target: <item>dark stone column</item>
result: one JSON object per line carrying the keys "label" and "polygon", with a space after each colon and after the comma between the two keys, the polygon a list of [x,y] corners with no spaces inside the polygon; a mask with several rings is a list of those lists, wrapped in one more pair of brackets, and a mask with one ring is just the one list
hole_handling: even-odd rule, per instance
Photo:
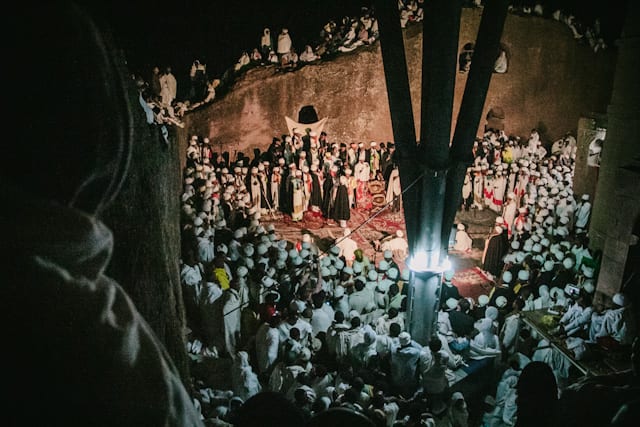
{"label": "dark stone column", "polygon": [[603,147],[601,163],[589,229],[590,245],[592,249],[604,251],[598,279],[597,292],[608,297],[622,288],[622,280],[629,247],[629,238],[640,211],[639,167],[640,151],[640,79],[640,27],[636,25],[640,17],[640,4],[636,2],[628,2],[628,10],[626,20],[618,46],[618,57],[611,100],[607,113],[607,136]]}

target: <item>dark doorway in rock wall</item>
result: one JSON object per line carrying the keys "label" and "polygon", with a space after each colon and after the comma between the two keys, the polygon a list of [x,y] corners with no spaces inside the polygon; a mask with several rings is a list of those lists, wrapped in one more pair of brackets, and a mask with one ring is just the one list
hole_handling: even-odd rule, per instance
{"label": "dark doorway in rock wall", "polygon": [[318,121],[318,115],[316,110],[313,105],[308,105],[302,107],[299,112],[298,119],[298,123],[309,124],[314,123]]}

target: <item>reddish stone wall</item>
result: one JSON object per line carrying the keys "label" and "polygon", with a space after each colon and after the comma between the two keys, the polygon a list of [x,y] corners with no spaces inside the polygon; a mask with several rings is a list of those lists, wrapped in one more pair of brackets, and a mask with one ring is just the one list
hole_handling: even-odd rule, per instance
{"label": "reddish stone wall", "polygon": [[[217,151],[243,151],[250,154],[254,147],[265,148],[274,136],[279,136],[287,132],[284,116],[296,119],[300,108],[306,105],[314,105],[320,118],[328,117],[326,129],[331,142],[348,142],[389,141],[393,139],[379,43],[319,64],[310,65],[291,73],[276,73],[273,67],[261,67],[247,71],[225,97],[200,110],[189,113],[185,119],[187,126],[179,134],[183,145],[188,134],[196,134],[209,137]],[[567,131],[576,131],[580,116],[592,112],[605,113],[610,100],[616,57],[614,49],[594,53],[589,47],[574,40],[569,29],[562,23],[542,18],[508,15],[502,40],[512,54],[507,74],[493,74],[479,130],[484,127],[484,116],[492,106],[501,106],[506,114],[505,123],[507,133],[526,137],[533,126],[541,129],[541,134],[549,144]],[[419,126],[422,27],[417,25],[405,30],[405,42],[416,125]],[[463,9],[459,46],[475,39],[481,16],[481,9]],[[456,80],[453,127],[468,75],[459,73]]]}

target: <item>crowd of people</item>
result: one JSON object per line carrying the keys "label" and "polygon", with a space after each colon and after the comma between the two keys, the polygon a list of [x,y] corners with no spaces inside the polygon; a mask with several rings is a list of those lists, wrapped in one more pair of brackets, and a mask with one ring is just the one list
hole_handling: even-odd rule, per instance
{"label": "crowd of people", "polygon": [[[474,145],[475,162],[468,170],[460,210],[493,210],[496,220],[485,243],[481,266],[492,280],[492,290],[475,298],[463,297],[453,282],[454,271],[444,272],[436,338],[424,346],[412,340],[405,323],[409,270],[403,265],[408,251],[402,231],[379,249],[384,254],[380,261],[369,259],[350,236],[349,213],[352,208],[371,209],[368,180],[380,179],[388,190],[390,207],[402,197],[390,180],[397,167],[393,161],[394,143],[329,143],[326,133],[301,132],[275,137],[266,151],[255,150],[253,159],[239,152],[235,158],[213,152],[206,139],[193,135],[188,146],[182,200],[183,247],[182,280],[191,334],[188,350],[197,358],[208,357],[233,359],[231,389],[221,400],[213,385],[201,384],[199,402],[204,417],[233,423],[233,398],[238,409],[250,397],[263,391],[282,392],[308,417],[333,407],[347,407],[367,415],[381,425],[411,425],[428,412],[438,426],[445,418],[453,425],[468,425],[454,419],[469,419],[464,396],[450,391],[458,370],[477,363],[501,367],[502,378],[487,402],[486,425],[514,425],[517,412],[516,395],[518,374],[531,362],[543,362],[551,371],[560,391],[574,380],[568,360],[557,357],[541,337],[521,325],[522,312],[538,309],[556,310],[559,320],[554,332],[580,360],[593,345],[605,344],[613,348],[629,347],[636,334],[632,309],[624,292],[617,293],[607,305],[593,303],[599,257],[589,249],[588,224],[591,206],[588,195],[573,196],[572,183],[576,149],[576,139],[569,133],[545,149],[535,128],[527,138],[506,135],[503,130],[489,129]],[[294,242],[282,238],[273,224],[262,224],[274,212],[295,222],[304,215],[318,215],[343,227],[344,234],[323,252],[308,232]],[[469,251],[473,242],[459,221],[452,251]]]}

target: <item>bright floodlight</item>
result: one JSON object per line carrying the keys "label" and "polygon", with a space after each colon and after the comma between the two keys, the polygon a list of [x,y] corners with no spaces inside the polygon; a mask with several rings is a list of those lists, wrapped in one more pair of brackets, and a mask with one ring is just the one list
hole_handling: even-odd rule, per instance
{"label": "bright floodlight", "polygon": [[410,269],[414,271],[419,272],[427,271],[428,257],[426,251],[417,251],[412,257],[408,263]]}

